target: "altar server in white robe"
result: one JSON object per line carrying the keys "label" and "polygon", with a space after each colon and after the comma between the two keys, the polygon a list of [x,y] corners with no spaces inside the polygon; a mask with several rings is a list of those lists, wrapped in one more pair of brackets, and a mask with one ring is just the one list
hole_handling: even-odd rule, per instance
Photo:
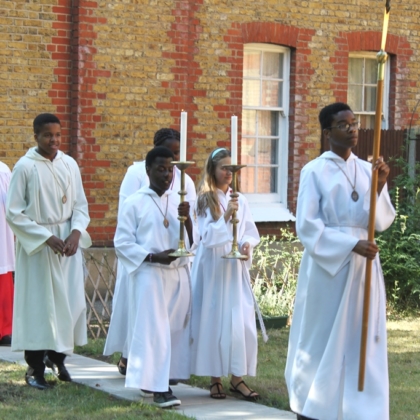
{"label": "altar server in white robe", "polygon": [[[126,374],[127,356],[127,343],[126,339],[128,331],[128,307],[126,303],[128,299],[128,274],[123,265],[118,261],[116,281],[112,305],[112,313],[106,341],[104,349],[104,355],[110,355],[116,352],[120,352],[123,354],[117,364],[119,372],[124,375]],[[120,217],[123,202],[129,196],[145,186],[149,187],[149,178],[146,172],[145,160],[140,162],[135,162],[128,169],[120,188],[119,199],[119,213],[118,217]],[[180,145],[180,133],[176,130],[169,128],[162,128],[157,131],[154,136],[154,147],[165,147],[173,152],[175,161],[179,161]],[[173,178],[169,189],[176,193],[170,194],[169,198],[178,204],[180,200],[178,193],[181,189],[181,172],[175,165],[173,168]],[[189,203],[192,210],[196,197],[195,185],[189,175],[185,173],[185,183],[187,194],[185,198]]]}
{"label": "altar server in white robe", "polygon": [[[257,354],[257,337],[254,304],[249,272],[253,247],[259,243],[259,235],[251,215],[247,201],[241,193],[238,198],[230,198],[231,191],[232,173],[228,168],[231,162],[230,151],[222,147],[212,152],[207,160],[203,179],[198,190],[196,206],[196,215],[200,240],[192,268],[193,300],[192,331],[193,337],[191,362],[192,374],[211,377],[210,390],[210,397],[223,400],[226,396],[221,381],[221,376],[231,375],[231,390],[240,394],[248,400],[256,400],[259,395],[248,387],[242,379],[244,375],[256,376]],[[248,261],[221,258],[231,251],[233,239],[231,217],[234,210],[237,210],[237,226],[239,251],[248,257]]]}
{"label": "altar server in white robe", "polygon": [[[305,248],[299,272],[295,305],[290,335],[285,377],[289,393],[291,409],[298,414],[298,419],[337,420],[389,420],[389,411],[385,292],[377,245],[367,240],[367,232],[370,203],[370,194],[372,170],[378,171],[377,209],[375,227],[377,231],[383,231],[391,225],[396,215],[385,185],[390,168],[380,159],[373,165],[356,157],[351,150],[358,142],[358,123],[348,104],[334,103],[322,109],[319,116],[323,136],[329,141],[331,149],[306,165],[302,170],[298,197],[296,227],[298,235]],[[366,259],[372,260],[372,277],[370,297],[369,329],[364,392],[358,392],[358,374]]]}
{"label": "altar server in white robe", "polygon": [[146,155],[146,168],[151,186],[144,187],[126,199],[122,206],[114,242],[117,255],[128,274],[129,293],[128,298],[128,360],[125,386],[146,391],[152,391],[155,404],[161,407],[172,407],[180,404],[180,400],[175,397],[168,386],[169,378],[188,379],[190,374],[189,364],[190,360],[189,354],[191,294],[188,257],[175,258],[168,255],[178,247],[180,225],[178,215],[186,216],[186,243],[192,243],[192,223],[189,213],[189,203],[170,199],[170,195],[175,193],[170,187],[173,174],[171,161],[175,158],[169,149],[157,146]]}
{"label": "altar server in white robe", "polygon": [[75,345],[83,345],[87,343],[83,264],[81,249],[91,245],[90,237],[86,231],[89,222],[88,207],[77,162],[59,150],[61,139],[61,123],[54,114],[39,114],[33,124],[37,146],[28,150],[25,156],[20,159],[14,167],[7,199],[7,220],[16,237],[16,257],[15,290],[12,345],[12,351],[25,351],[25,359],[29,366],[25,377],[28,384],[41,390],[50,387],[44,377],[45,365],[58,369],[58,379],[70,382],[70,376],[64,365],[65,356],[71,354]]}
{"label": "altar server in white robe", "polygon": [[14,292],[13,273],[15,269],[15,256],[14,235],[6,221],[6,199],[11,177],[11,171],[7,165],[0,161],[0,346],[10,346],[11,344],[13,309],[13,298]]}

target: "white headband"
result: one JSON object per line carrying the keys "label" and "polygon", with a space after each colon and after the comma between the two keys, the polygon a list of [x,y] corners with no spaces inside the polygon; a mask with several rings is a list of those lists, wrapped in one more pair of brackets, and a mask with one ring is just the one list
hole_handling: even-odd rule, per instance
{"label": "white headband", "polygon": [[213,159],[217,153],[218,154],[220,151],[224,150],[228,150],[224,148],[219,148],[215,150],[212,152],[211,158]]}

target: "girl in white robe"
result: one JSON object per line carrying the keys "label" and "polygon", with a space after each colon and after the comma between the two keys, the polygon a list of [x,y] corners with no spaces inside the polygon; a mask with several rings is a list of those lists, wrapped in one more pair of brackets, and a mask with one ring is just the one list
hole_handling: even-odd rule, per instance
{"label": "girl in white robe", "polygon": [[[242,376],[247,375],[255,376],[257,361],[257,337],[254,304],[249,273],[251,262],[252,249],[259,243],[259,234],[251,216],[247,201],[240,193],[238,198],[231,199],[229,195],[232,191],[229,186],[232,180],[232,172],[226,168],[230,163],[230,152],[225,149],[216,149],[207,159],[204,177],[199,190],[196,205],[196,215],[198,227],[199,243],[192,269],[193,306],[192,313],[192,333],[193,337],[191,363],[193,374],[201,376],[211,376],[210,393],[211,398],[221,399],[226,397],[219,377],[232,375],[231,382],[232,391],[241,393],[247,399],[254,400],[258,398],[258,394],[250,389],[242,380]],[[238,244],[241,253],[248,256],[248,261],[221,258],[231,251],[233,236],[231,218],[233,210],[237,210],[237,220]]]}
{"label": "girl in white robe", "polygon": [[[388,380],[385,299],[384,282],[376,244],[367,241],[372,165],[357,158],[350,150],[357,144],[357,120],[347,104],[336,103],[325,108],[319,116],[324,135],[330,142],[331,149],[305,166],[302,170],[299,189],[296,224],[297,233],[305,249],[300,267],[295,306],[289,340],[288,354],[285,375],[292,410],[298,414],[298,419],[337,420],[389,420],[388,405]],[[369,319],[369,329],[364,392],[358,392],[358,375],[366,259],[373,259]],[[379,231],[387,229],[393,221],[395,213],[387,191],[386,180],[389,169],[383,161],[375,165],[379,178],[375,229]]]}
{"label": "girl in white robe", "polygon": [[[106,341],[104,349],[104,355],[110,355],[116,352],[121,352],[122,355],[117,365],[120,373],[124,375],[126,373],[127,357],[128,309],[127,303],[129,294],[129,285],[128,281],[129,275],[125,269],[123,264],[118,259],[117,271],[117,275],[112,304],[112,313]],[[119,195],[118,220],[120,219],[123,205],[126,198],[143,188],[149,186],[149,178],[146,171],[145,161],[135,162],[129,167],[121,185]],[[154,147],[165,147],[172,151],[176,160],[179,160],[180,142],[180,134],[177,130],[166,128],[156,131],[154,138]],[[173,172],[173,178],[169,189],[175,193],[169,196],[176,206],[179,204],[180,198],[177,193],[181,188],[181,171],[174,165]],[[189,175],[185,173],[185,183],[187,194],[185,198],[189,203],[192,210],[195,202],[196,194],[194,183]]]}

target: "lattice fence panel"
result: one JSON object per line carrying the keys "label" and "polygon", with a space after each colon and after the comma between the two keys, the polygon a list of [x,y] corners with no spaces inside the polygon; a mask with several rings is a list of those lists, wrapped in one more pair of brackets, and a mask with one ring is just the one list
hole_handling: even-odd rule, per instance
{"label": "lattice fence panel", "polygon": [[88,334],[94,339],[107,336],[108,329],[112,310],[112,302],[116,276],[117,259],[114,250],[93,249],[84,251],[85,263],[85,293],[87,309],[87,322]]}

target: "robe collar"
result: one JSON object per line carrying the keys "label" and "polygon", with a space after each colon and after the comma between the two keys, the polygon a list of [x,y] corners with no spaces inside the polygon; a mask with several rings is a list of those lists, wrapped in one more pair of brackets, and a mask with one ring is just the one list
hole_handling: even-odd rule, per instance
{"label": "robe collar", "polygon": [[352,152],[346,161],[342,158],[333,152],[331,151],[326,151],[320,156],[318,157],[321,159],[329,159],[336,160],[342,162],[347,162],[356,159],[358,159],[358,157]]}
{"label": "robe collar", "polygon": [[[37,152],[36,151],[36,150],[37,146],[30,148],[27,152],[25,156],[31,159],[39,161],[46,161],[51,162],[50,160],[44,157]],[[61,150],[58,150],[56,155],[52,162],[54,162],[58,160],[63,158],[64,154]]]}

